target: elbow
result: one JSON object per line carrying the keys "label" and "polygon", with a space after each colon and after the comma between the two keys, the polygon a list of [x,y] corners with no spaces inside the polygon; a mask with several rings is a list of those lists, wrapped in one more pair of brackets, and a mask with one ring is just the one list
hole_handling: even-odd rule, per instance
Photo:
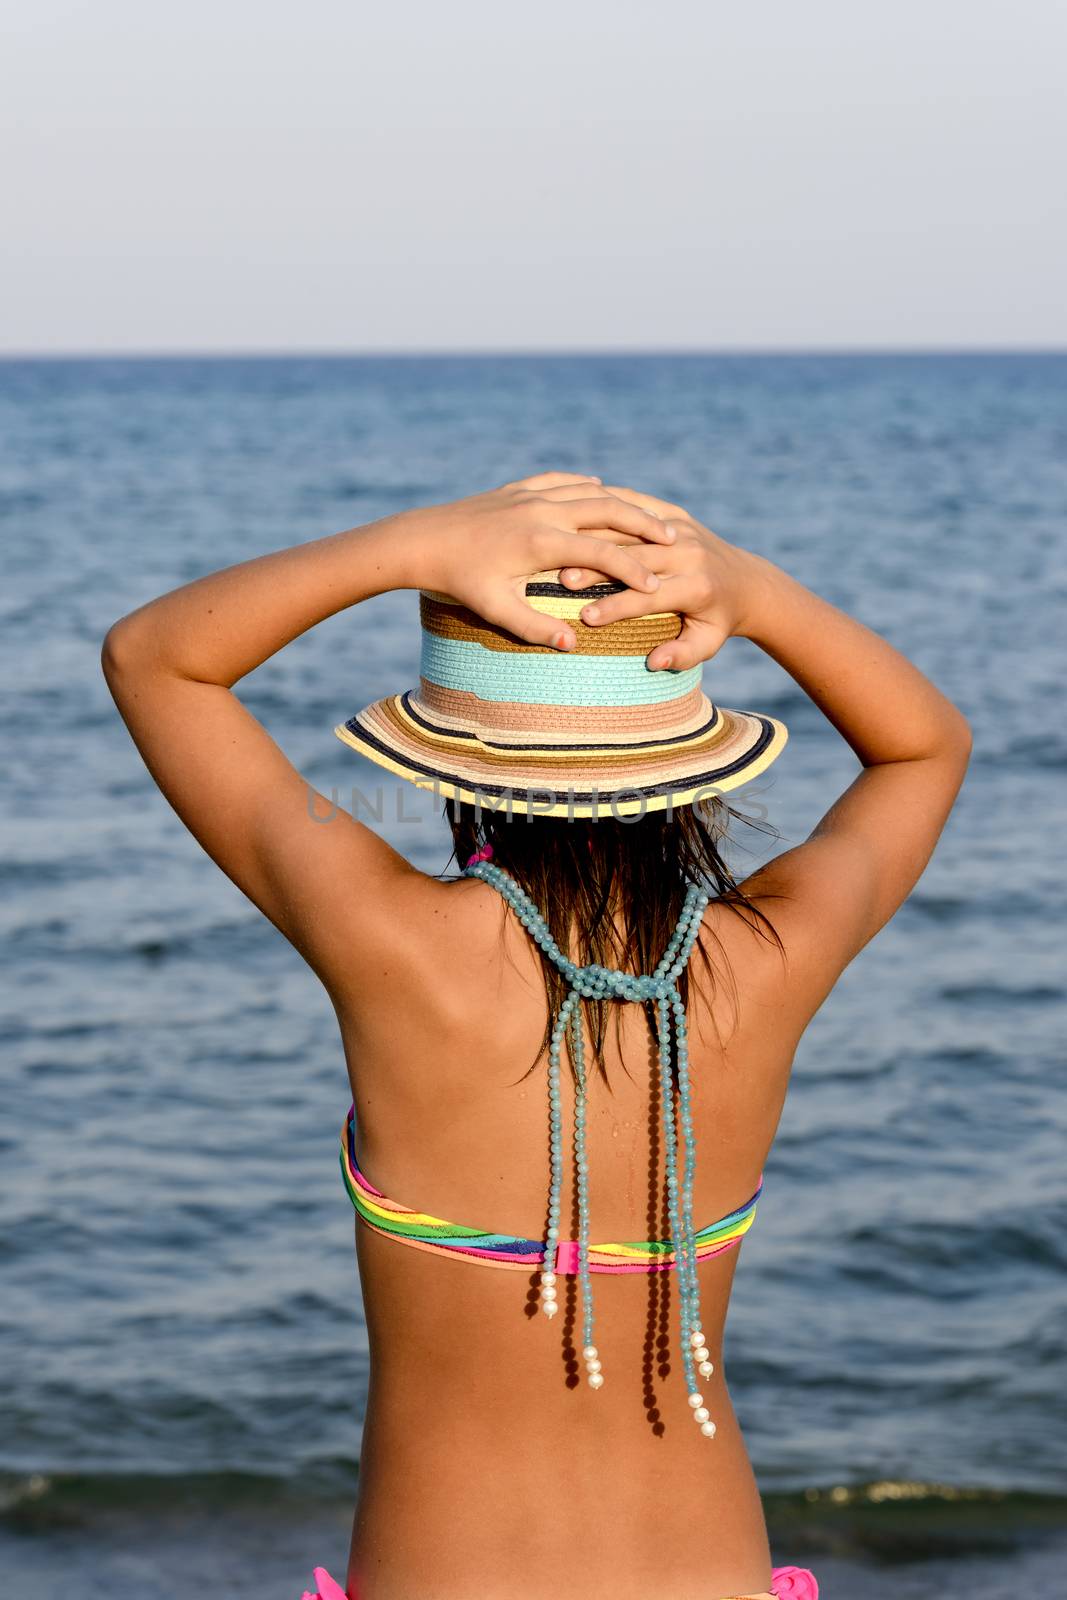
{"label": "elbow", "polygon": [[125,651],[123,633],[123,620],[121,619],[108,630],[101,647],[101,669],[106,680],[110,685],[120,672]]}
{"label": "elbow", "polygon": [[111,687],[121,679],[127,678],[136,671],[138,661],[143,660],[144,653],[135,636],[138,631],[128,615],[117,620],[108,630],[101,647],[101,667],[106,680]]}

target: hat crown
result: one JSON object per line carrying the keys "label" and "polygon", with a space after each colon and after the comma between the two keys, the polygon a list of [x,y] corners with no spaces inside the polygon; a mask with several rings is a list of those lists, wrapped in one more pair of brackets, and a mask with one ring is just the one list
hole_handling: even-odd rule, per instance
{"label": "hat crown", "polygon": [[533,574],[525,584],[525,601],[537,611],[567,623],[576,636],[573,651],[529,643],[475,613],[456,598],[431,589],[420,590],[421,658],[419,687],[375,702],[336,729],[339,736],[373,761],[423,787],[465,801],[564,818],[641,815],[734,787],[770,764],[785,743],[786,730],[773,719],[713,706],[702,689],[702,667],[651,670],[645,663],[650,650],[677,637],[683,621],[677,612],[663,611],[591,627],[578,614],[590,600],[621,591],[625,586],[611,581],[575,591],[560,584],[558,570]]}
{"label": "hat crown", "polygon": [[421,677],[425,683],[474,695],[489,702],[536,708],[531,726],[542,727],[537,715],[544,706],[613,708],[660,705],[683,699],[699,687],[702,675],[700,666],[678,671],[648,669],[645,658],[654,647],[678,636],[682,620],[676,612],[660,612],[596,626],[587,625],[579,612],[592,599],[619,592],[626,586],[616,582],[603,583],[581,590],[569,590],[558,581],[558,572],[533,574],[525,586],[526,601],[534,610],[568,624],[575,634],[575,648],[563,652],[550,645],[528,643],[449,596],[432,590],[420,590],[422,637]]}

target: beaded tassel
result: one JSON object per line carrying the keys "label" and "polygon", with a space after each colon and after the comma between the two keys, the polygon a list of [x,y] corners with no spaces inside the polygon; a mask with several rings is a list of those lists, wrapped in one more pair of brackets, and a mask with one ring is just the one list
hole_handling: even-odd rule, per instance
{"label": "beaded tassel", "polygon": [[549,1058],[550,1172],[548,1217],[545,1238],[544,1269],[541,1274],[541,1308],[550,1319],[558,1309],[557,1300],[555,1262],[559,1236],[560,1202],[562,1183],[562,1130],[560,1084],[560,1057],[561,1041],[578,998],[572,993],[567,996],[556,1018],[551,1034]]}
{"label": "beaded tassel", "polygon": [[[550,1159],[549,1199],[540,1285],[540,1305],[549,1319],[558,1312],[557,1275],[563,1161],[560,1068],[562,1042],[567,1033],[575,1080],[574,1152],[578,1209],[578,1276],[583,1308],[583,1357],[590,1386],[596,1391],[605,1383],[594,1335],[593,1299],[589,1257],[588,1161],[586,1141],[587,1093],[582,1000],[607,998],[656,1003],[659,1031],[659,1061],[671,1244],[677,1274],[682,1358],[691,1412],[706,1438],[717,1432],[696,1383],[714,1372],[701,1327],[692,1204],[695,1152],[688,1060],[687,1021],[677,982],[697,938],[709,895],[692,882],[687,887],[684,908],[664,955],[652,975],[635,975],[593,964],[580,968],[562,953],[538,909],[512,877],[483,856],[473,857],[463,872],[491,884],[513,909],[521,922],[571,985],[550,1032],[548,1083]],[[679,1145],[684,1153],[680,1184],[678,1174]]]}

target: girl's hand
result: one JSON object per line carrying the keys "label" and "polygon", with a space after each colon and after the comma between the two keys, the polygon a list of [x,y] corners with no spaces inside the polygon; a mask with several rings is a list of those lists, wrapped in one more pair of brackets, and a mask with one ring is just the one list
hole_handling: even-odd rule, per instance
{"label": "girl's hand", "polygon": [[526,642],[566,651],[577,642],[572,627],[533,608],[525,600],[525,584],[531,574],[595,562],[598,570],[627,585],[627,597],[643,604],[659,589],[659,577],[647,554],[670,543],[674,536],[656,511],[604,486],[597,477],[548,472],[452,503],[402,514],[401,521],[412,541],[406,564],[414,587],[439,590]]}
{"label": "girl's hand", "polygon": [[[731,635],[744,634],[765,564],[760,559],[724,541],[690,515],[684,508],[628,488],[609,487],[604,492],[650,511],[675,530],[675,539],[668,545],[643,547],[639,555],[660,578],[660,587],[651,597],[632,584],[627,591],[592,601],[579,612],[584,623],[595,626],[661,611],[675,611],[683,616],[682,630],[675,639],[654,648],[645,660],[650,669],[685,669],[712,658]],[[561,570],[561,583],[578,590],[604,579],[605,568],[571,567]]]}

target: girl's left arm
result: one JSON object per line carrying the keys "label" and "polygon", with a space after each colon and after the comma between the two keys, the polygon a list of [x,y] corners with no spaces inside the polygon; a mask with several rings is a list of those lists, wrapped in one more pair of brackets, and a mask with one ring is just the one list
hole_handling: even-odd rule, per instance
{"label": "girl's left arm", "polygon": [[367,959],[381,957],[383,930],[407,884],[422,876],[376,833],[315,792],[231,689],[238,680],[324,618],[389,589],[429,587],[445,591],[529,642],[566,650],[573,642],[572,632],[524,603],[526,574],[593,558],[623,582],[648,591],[659,583],[626,545],[670,538],[661,519],[608,494],[597,481],[571,474],[546,474],[455,503],[408,512],[223,569],[164,595],[115,622],[103,643],[102,665],[111,693],[151,775],[175,811],[216,863],[301,952],[330,989]]}

